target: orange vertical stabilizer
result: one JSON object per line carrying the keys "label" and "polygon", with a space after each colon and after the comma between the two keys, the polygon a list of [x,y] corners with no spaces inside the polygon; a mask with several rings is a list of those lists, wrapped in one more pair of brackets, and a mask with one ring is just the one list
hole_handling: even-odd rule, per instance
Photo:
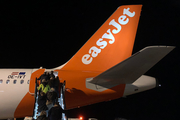
{"label": "orange vertical stabilizer", "polygon": [[122,61],[131,56],[135,38],[136,33],[140,15],[141,11],[142,5],[123,5],[118,8],[109,18],[98,30],[85,44],[67,63],[61,70],[70,70],[91,71],[97,71],[102,72],[108,69]]}

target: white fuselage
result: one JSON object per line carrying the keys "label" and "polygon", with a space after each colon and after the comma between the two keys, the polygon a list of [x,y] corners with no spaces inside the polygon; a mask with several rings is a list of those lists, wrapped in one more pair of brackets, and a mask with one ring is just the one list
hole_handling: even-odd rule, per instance
{"label": "white fuselage", "polygon": [[[34,94],[30,88],[30,87],[35,88],[31,84],[33,80],[32,79],[32,73],[36,72],[39,69],[0,69],[0,119],[15,118],[13,117],[18,116],[14,114],[23,114],[17,110],[19,109],[23,110],[27,108],[28,104],[32,103],[31,104],[33,107],[34,103],[32,102],[28,102],[28,97],[24,97],[28,94],[30,95],[33,100],[34,98]],[[133,94],[147,90],[156,87],[156,80],[155,78],[143,75],[133,83],[131,84],[126,84],[123,96],[125,96]],[[25,102],[25,104],[23,104],[23,109],[22,107],[18,107],[22,101],[23,99],[27,99],[22,102],[26,101]],[[50,68],[49,70],[45,69],[47,70],[43,69],[46,71],[50,71]],[[32,112],[33,114],[33,110],[29,112]],[[103,89],[107,89],[109,88],[105,88]],[[77,87],[75,86],[74,86],[75,88]]]}
{"label": "white fuselage", "polygon": [[14,113],[18,105],[23,98],[29,90],[29,85],[31,74],[33,71],[33,69],[0,69],[0,119],[7,118],[12,118],[14,117]]}

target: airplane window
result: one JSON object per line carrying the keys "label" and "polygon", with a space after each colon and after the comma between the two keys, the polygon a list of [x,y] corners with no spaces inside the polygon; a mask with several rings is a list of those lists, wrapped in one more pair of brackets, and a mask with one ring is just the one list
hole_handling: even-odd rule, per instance
{"label": "airplane window", "polygon": [[13,83],[16,84],[17,80],[14,80]]}
{"label": "airplane window", "polygon": [[21,79],[20,84],[23,84],[24,82],[24,80],[22,80]]}
{"label": "airplane window", "polygon": [[6,84],[9,84],[10,82],[10,80],[8,80],[7,79]]}
{"label": "airplane window", "polygon": [[0,80],[0,84],[4,83],[3,82],[3,80]]}
{"label": "airplane window", "polygon": [[29,84],[29,80],[28,79],[27,84]]}

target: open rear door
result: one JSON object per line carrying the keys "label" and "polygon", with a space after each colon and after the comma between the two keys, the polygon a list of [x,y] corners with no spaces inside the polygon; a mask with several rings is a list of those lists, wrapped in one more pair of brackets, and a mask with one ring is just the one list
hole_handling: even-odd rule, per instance
{"label": "open rear door", "polygon": [[31,74],[31,77],[29,85],[29,92],[32,96],[33,94],[34,96],[35,90],[36,83],[35,85],[36,81],[36,78],[38,78],[44,73],[45,69],[39,69],[35,71]]}

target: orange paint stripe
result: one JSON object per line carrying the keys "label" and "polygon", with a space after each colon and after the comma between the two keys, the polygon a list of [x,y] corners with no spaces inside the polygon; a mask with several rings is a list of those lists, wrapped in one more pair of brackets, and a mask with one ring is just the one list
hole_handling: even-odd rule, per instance
{"label": "orange paint stripe", "polygon": [[15,111],[14,116],[15,118],[19,118],[27,116],[32,116],[33,114],[33,112],[35,100],[34,96],[33,96],[28,93],[27,93],[21,101],[16,110]]}

